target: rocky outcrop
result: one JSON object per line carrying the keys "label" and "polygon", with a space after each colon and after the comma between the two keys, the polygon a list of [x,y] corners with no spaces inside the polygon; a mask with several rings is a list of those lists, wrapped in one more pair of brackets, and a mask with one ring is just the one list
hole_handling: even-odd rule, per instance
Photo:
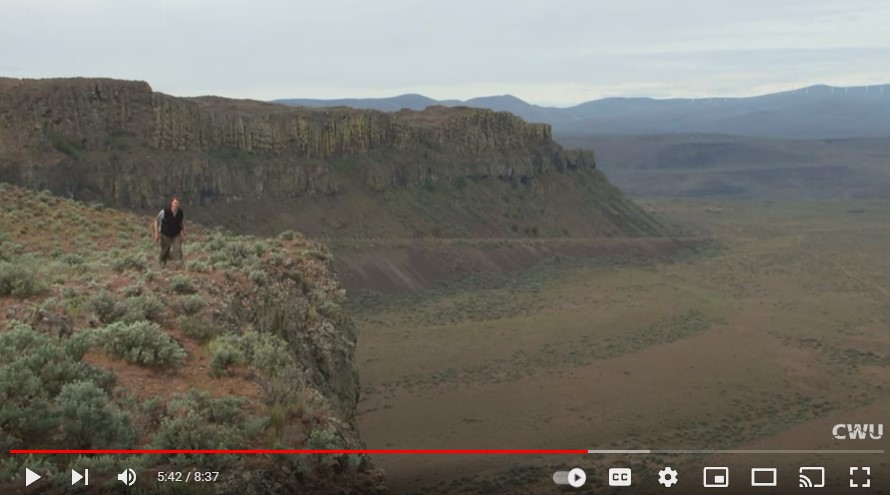
{"label": "rocky outcrop", "polygon": [[65,79],[31,80],[3,79],[0,83],[0,180],[87,200],[102,199],[133,208],[154,206],[173,190],[194,203],[236,200],[253,197],[292,197],[310,194],[338,195],[343,181],[357,175],[360,184],[378,192],[392,187],[415,187],[440,180],[461,177],[489,177],[526,181],[541,174],[595,166],[590,152],[567,152],[552,140],[549,124],[530,124],[511,114],[481,109],[433,107],[421,112],[407,110],[391,113],[340,108],[315,109],[287,107],[259,102],[208,97],[178,98],[153,92],[146,82],[99,79]]}
{"label": "rocky outcrop", "polygon": [[227,293],[226,313],[222,316],[232,326],[238,328],[246,325],[262,333],[270,333],[283,338],[300,369],[299,382],[315,389],[330,402],[333,409],[352,427],[359,394],[359,378],[354,356],[357,337],[354,324],[346,311],[346,291],[342,288],[333,266],[332,257],[323,245],[300,239],[301,244],[311,246],[302,250],[312,253],[298,258],[277,257],[266,262],[263,267],[269,281],[261,286],[232,284],[235,288]]}

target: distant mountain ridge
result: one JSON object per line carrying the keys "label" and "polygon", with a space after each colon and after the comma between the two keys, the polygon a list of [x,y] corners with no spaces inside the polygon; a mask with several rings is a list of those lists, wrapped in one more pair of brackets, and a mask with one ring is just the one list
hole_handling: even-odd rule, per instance
{"label": "distant mountain ridge", "polygon": [[890,136],[890,84],[848,87],[816,85],[795,90],[752,97],[655,99],[651,98],[608,98],[590,101],[568,108],[545,107],[531,104],[511,95],[481,97],[464,101],[452,100],[435,100],[415,93],[388,98],[323,100],[317,99],[278,99],[273,102],[291,106],[319,107],[336,106],[393,111],[405,108],[420,110],[432,105],[477,107],[513,113],[528,121],[552,124],[554,134],[627,135],[707,133],[790,139],[833,139]]}

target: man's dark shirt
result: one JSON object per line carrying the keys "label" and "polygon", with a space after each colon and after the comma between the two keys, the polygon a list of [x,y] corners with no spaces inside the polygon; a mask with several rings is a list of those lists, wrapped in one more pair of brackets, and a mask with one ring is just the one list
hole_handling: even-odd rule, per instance
{"label": "man's dark shirt", "polygon": [[169,207],[168,207],[164,209],[164,215],[161,224],[160,232],[167,237],[173,237],[177,235],[182,231],[183,221],[183,210],[180,208],[175,215]]}

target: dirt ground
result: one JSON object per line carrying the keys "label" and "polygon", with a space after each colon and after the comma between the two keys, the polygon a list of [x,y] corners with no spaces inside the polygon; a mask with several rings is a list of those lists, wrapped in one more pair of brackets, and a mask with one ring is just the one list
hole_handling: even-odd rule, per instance
{"label": "dirt ground", "polygon": [[[835,440],[831,428],[838,423],[888,423],[890,416],[890,258],[889,202],[796,203],[653,200],[642,203],[659,217],[718,240],[721,246],[672,258],[552,256],[523,271],[474,274],[446,284],[402,294],[350,293],[359,332],[357,356],[364,389],[359,408],[360,429],[369,449],[788,449],[886,449],[889,440]],[[650,455],[517,456],[376,456],[394,493],[562,493],[550,479],[554,471],[580,467],[588,473],[584,493],[661,493],[657,472],[666,465],[681,472],[674,493],[702,492],[702,467],[731,466],[729,493],[796,493],[799,466],[826,466],[827,485],[818,493],[849,493],[849,467],[872,467],[872,493],[888,493],[890,478],[887,455],[795,454],[654,454]],[[779,487],[750,490],[750,467],[778,467]],[[633,489],[607,486],[609,467],[633,468]]]}

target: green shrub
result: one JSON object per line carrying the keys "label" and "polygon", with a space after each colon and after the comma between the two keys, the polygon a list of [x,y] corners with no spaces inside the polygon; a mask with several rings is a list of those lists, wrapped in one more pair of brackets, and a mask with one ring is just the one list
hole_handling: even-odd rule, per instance
{"label": "green shrub", "polygon": [[68,265],[75,266],[79,265],[83,265],[86,261],[82,255],[75,253],[63,253],[59,258],[60,261]]}
{"label": "green shrub", "polygon": [[[222,247],[214,250],[210,256],[210,262],[215,266],[228,266],[237,268],[241,268],[254,262],[258,255],[262,253],[262,249],[253,242],[235,239],[228,242],[221,241]],[[215,247],[219,244],[211,242]]]}
{"label": "green shrub", "polygon": [[23,298],[42,293],[46,290],[45,286],[37,280],[35,276],[36,270],[24,266],[20,263],[11,263],[4,261],[0,261],[0,297],[11,296]]}
{"label": "green shrub", "polygon": [[181,329],[186,336],[203,343],[207,342],[218,336],[222,333],[218,326],[200,317],[180,317],[178,321]]}
{"label": "green shrub", "polygon": [[[309,461],[308,456],[302,455],[291,455],[287,456],[280,456],[279,462],[287,472],[292,474],[299,480],[305,480],[312,474],[313,468]],[[273,445],[273,448],[278,449],[290,449],[294,447],[286,443],[276,441]]]}
{"label": "green shrub", "polygon": [[347,466],[350,471],[356,472],[360,470],[364,466],[366,457],[362,455],[352,454],[348,454],[344,457],[346,457]]}
{"label": "green shrub", "polygon": [[[159,429],[151,441],[150,448],[166,450],[171,449],[199,450],[208,449],[219,450],[243,448],[243,436],[235,426],[207,422],[202,416],[192,411],[188,411],[183,414],[163,419]],[[231,465],[237,459],[232,456],[218,456],[177,455],[163,457],[167,462],[178,465],[200,465],[204,469],[220,469]]]}
{"label": "green shrub", "polygon": [[269,280],[268,276],[266,272],[262,270],[252,270],[249,275],[249,279],[258,286],[264,286],[268,284]]}
{"label": "green shrub", "polygon": [[126,311],[122,305],[106,291],[102,291],[96,295],[90,300],[89,305],[99,320],[103,323],[112,323],[122,318]]}
{"label": "green shrub", "polygon": [[171,287],[173,291],[179,294],[194,294],[196,290],[191,281],[187,276],[177,275],[171,282]]}
{"label": "green shrub", "polygon": [[326,261],[332,259],[329,253],[316,249],[302,249],[299,254],[304,257],[312,257],[322,261]]}
{"label": "green shrub", "polygon": [[116,299],[106,291],[102,291],[91,299],[89,305],[100,321],[107,324],[119,321],[132,322],[147,320],[161,322],[164,314],[164,306],[160,298],[153,294],[145,294],[126,298],[122,301]]}
{"label": "green shrub", "polygon": [[318,311],[319,313],[331,319],[338,320],[342,318],[344,314],[342,307],[338,304],[331,301],[326,300],[318,306]]}
{"label": "green shrub", "polygon": [[81,360],[90,347],[91,337],[84,332],[79,332],[70,337],[61,339],[36,332],[30,326],[8,320],[10,331],[0,332],[0,415],[0,443],[6,448],[20,447],[25,443],[32,446],[56,442],[59,436],[65,434],[60,429],[61,422],[66,419],[66,409],[58,407],[75,392],[66,386],[73,383],[86,382],[101,390],[109,390],[116,379],[110,371],[94,368]]}
{"label": "green shrub", "polygon": [[122,293],[126,298],[142,296],[143,292],[143,285],[134,285],[126,287],[122,290]]}
{"label": "green shrub", "polygon": [[[71,358],[81,364],[80,361],[85,354],[97,346],[97,340],[99,336],[98,329],[92,328],[86,329],[74,329],[72,333],[66,337],[59,339],[58,344]],[[113,372],[104,368],[95,368],[88,366],[90,371],[89,378],[106,389],[113,385],[116,379]]]}
{"label": "green shrub", "polygon": [[168,335],[160,330],[157,324],[146,321],[137,321],[132,323],[116,322],[103,328],[100,332],[103,348],[112,355],[133,364],[154,367],[180,367],[188,356],[180,345]]}
{"label": "green shrub", "polygon": [[258,258],[261,257],[271,249],[271,245],[267,240],[263,239],[256,239],[249,242],[253,252],[252,255]]}
{"label": "green shrub", "polygon": [[90,303],[91,299],[80,290],[68,287],[63,290],[63,299],[61,303],[63,309],[72,316],[84,314],[90,310]]}
{"label": "green shrub", "polygon": [[209,421],[214,423],[235,424],[244,418],[243,409],[246,399],[237,397],[212,398],[207,392],[192,389],[186,394],[177,396],[168,403],[168,410],[174,414],[192,411]]}
{"label": "green shrub", "polygon": [[139,296],[126,298],[123,302],[124,313],[122,317],[123,321],[130,322],[137,322],[143,320],[147,320],[160,323],[162,321],[165,307],[163,303],[159,297],[153,294],[144,294]]}
{"label": "green shrub", "polygon": [[89,332],[81,331],[70,337],[60,340],[47,334],[38,333],[29,326],[13,321],[8,321],[12,329],[6,332],[0,332],[0,364],[5,366],[14,363],[16,368],[35,374],[45,391],[51,395],[57,395],[65,383],[81,380],[91,380],[103,387],[109,387],[114,381],[113,374],[105,370],[90,366],[80,360],[93,344],[92,336]]}
{"label": "green shrub", "polygon": [[55,297],[50,296],[43,299],[37,307],[39,310],[44,311],[55,312],[59,309],[61,305],[59,300]]}
{"label": "green shrub", "polygon": [[244,354],[240,349],[226,341],[222,341],[215,345],[210,364],[212,376],[217,377],[227,376],[230,367],[244,362]]}
{"label": "green shrub", "polygon": [[274,334],[263,332],[247,331],[238,340],[247,363],[250,367],[263,372],[266,376],[273,377],[283,376],[296,369],[296,361],[290,350],[288,343],[283,339]]}
{"label": "green shrub", "polygon": [[177,313],[185,315],[193,315],[199,312],[204,308],[206,304],[203,298],[200,295],[194,294],[192,295],[184,296],[177,299],[175,303],[174,303]]}
{"label": "green shrub", "polygon": [[325,429],[314,429],[309,435],[306,444],[307,448],[313,450],[334,450],[342,448],[342,442],[340,437],[336,432]]}
{"label": "green shrub", "polygon": [[111,266],[115,271],[120,272],[127,270],[144,271],[146,268],[146,261],[144,255],[130,252],[122,252],[119,250],[114,250],[108,253],[111,258]]}
{"label": "green shrub", "polygon": [[210,265],[206,262],[202,260],[188,260],[187,263],[187,268],[189,271],[203,273],[209,272],[211,270]]}
{"label": "green shrub", "polygon": [[[167,410],[159,428],[150,445],[152,449],[225,449],[242,448],[263,431],[264,424],[256,418],[243,414],[245,399],[232,397],[213,399],[207,393],[192,390],[188,394],[172,399],[167,406]],[[173,456],[166,458],[174,464],[200,464],[203,468],[218,467],[230,464],[235,458],[228,456],[212,456],[212,460],[195,456]]]}
{"label": "green shrub", "polygon": [[269,333],[250,330],[241,335],[230,334],[218,338],[211,342],[211,351],[213,355],[211,362],[211,374],[215,376],[224,376],[228,374],[228,367],[237,364],[247,364],[251,369],[262,372],[265,377],[275,380],[291,379],[298,374],[298,366],[287,342],[277,335]]}
{"label": "green shrub", "polygon": [[93,382],[85,381],[78,381],[64,385],[56,399],[57,409],[60,422],[62,442],[69,448],[129,448],[135,440],[136,436],[128,415],[113,410],[110,406],[107,394]]}
{"label": "green shrub", "polygon": [[204,244],[204,246],[206,251],[219,251],[223,249],[227,244],[225,237],[219,234],[215,234],[211,239]]}

